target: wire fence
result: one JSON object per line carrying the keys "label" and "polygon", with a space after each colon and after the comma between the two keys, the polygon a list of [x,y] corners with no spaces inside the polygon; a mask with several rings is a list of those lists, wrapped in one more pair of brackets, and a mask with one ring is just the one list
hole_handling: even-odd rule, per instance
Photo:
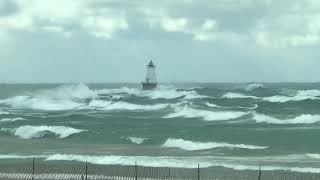
{"label": "wire fence", "polygon": [[55,162],[55,163],[44,161],[36,161],[34,158],[33,161],[25,162],[26,161],[11,163],[0,163],[0,179],[3,180],[80,180],[320,180],[320,174],[316,173],[302,173],[286,171],[263,171],[263,168],[258,170],[250,170],[240,171],[224,168],[202,168],[198,164],[198,168],[191,169],[183,168],[153,167],[148,167],[136,165],[129,166],[117,165],[100,165],[85,163]]}

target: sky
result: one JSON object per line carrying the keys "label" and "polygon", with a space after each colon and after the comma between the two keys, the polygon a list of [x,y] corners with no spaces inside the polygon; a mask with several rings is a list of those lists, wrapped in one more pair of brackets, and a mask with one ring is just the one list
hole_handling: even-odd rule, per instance
{"label": "sky", "polygon": [[157,65],[158,82],[320,82],[320,0],[314,0],[161,0],[24,0],[0,0],[0,83],[75,83],[79,82],[90,83],[100,82],[139,83],[144,79],[146,71],[146,65],[151,58]]}

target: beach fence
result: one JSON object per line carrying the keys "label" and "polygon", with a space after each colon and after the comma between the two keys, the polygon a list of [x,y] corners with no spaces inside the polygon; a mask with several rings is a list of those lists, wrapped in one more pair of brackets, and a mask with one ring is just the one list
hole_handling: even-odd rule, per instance
{"label": "beach fence", "polygon": [[286,171],[263,171],[263,168],[258,170],[251,170],[239,171],[220,167],[212,168],[201,168],[201,165],[195,165],[195,169],[187,168],[150,167],[140,166],[136,164],[131,166],[117,165],[99,165],[87,163],[81,163],[61,161],[57,162],[40,161],[35,159],[31,161],[11,162],[0,163],[0,179],[3,180],[80,180],[320,180],[320,174],[314,173],[302,173]]}

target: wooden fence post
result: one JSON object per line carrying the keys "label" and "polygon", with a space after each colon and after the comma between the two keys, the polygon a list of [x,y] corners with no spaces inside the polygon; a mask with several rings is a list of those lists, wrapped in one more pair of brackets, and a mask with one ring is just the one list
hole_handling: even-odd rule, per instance
{"label": "wooden fence post", "polygon": [[200,180],[200,166],[198,162],[198,169],[197,170],[198,174],[198,178],[196,179]]}
{"label": "wooden fence post", "polygon": [[86,160],[85,167],[85,180],[87,180],[88,171],[88,167],[87,162]]}
{"label": "wooden fence post", "polygon": [[139,179],[138,178],[138,173],[137,164],[135,160],[135,180]]}
{"label": "wooden fence post", "polygon": [[259,164],[259,169],[258,180],[261,180],[261,166]]}
{"label": "wooden fence post", "polygon": [[35,168],[35,158],[33,158],[32,169],[32,180],[34,180]]}

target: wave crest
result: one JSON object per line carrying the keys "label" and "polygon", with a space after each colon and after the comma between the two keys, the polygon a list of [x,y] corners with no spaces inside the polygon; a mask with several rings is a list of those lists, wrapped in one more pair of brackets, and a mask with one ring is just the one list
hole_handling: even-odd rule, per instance
{"label": "wave crest", "polygon": [[320,115],[316,115],[304,114],[298,116],[292,119],[279,119],[269,116],[262,114],[255,113],[253,114],[253,118],[256,122],[260,123],[263,122],[273,124],[310,124],[315,123],[320,121]]}
{"label": "wave crest", "polygon": [[245,88],[246,91],[252,91],[258,89],[264,88],[266,87],[262,84],[258,83],[254,83],[252,84],[248,84]]}
{"label": "wave crest", "polygon": [[259,99],[259,97],[254,96],[246,95],[239,93],[237,93],[229,92],[225,94],[221,97],[224,98],[233,99],[238,98],[242,98],[240,99],[244,98]]}
{"label": "wave crest", "polygon": [[171,147],[178,148],[189,151],[203,150],[217,148],[232,148],[251,149],[265,149],[269,147],[267,146],[260,146],[241,144],[233,144],[222,142],[195,142],[187,140],[181,139],[176,139],[170,138],[166,140],[166,142],[161,146],[166,147]]}
{"label": "wave crest", "polygon": [[47,134],[48,133],[52,133],[59,137],[60,138],[65,138],[71,135],[75,134],[80,133],[87,130],[85,130],[77,129],[69,127],[61,126],[33,126],[28,125],[24,126],[21,126],[17,128],[13,129],[2,128],[1,130],[4,131],[9,132],[23,139],[40,138]]}
{"label": "wave crest", "polygon": [[19,117],[15,118],[4,118],[0,120],[0,122],[12,122],[17,121],[26,120],[26,119]]}
{"label": "wave crest", "polygon": [[203,98],[208,96],[199,95],[195,90],[180,90],[176,88],[169,86],[160,86],[159,88],[151,91],[146,91],[141,89],[124,87],[116,89],[108,89],[98,90],[99,95],[100,94],[121,94],[132,95],[140,97],[147,97],[151,99],[174,99],[179,98],[190,99]]}
{"label": "wave crest", "polygon": [[240,98],[238,99],[244,98],[248,98],[257,100],[261,100],[270,102],[275,103],[283,103],[291,101],[295,101],[314,100],[319,100],[320,98],[320,91],[318,90],[298,90],[295,95],[291,96],[277,95],[266,97],[259,97],[255,96],[247,95],[240,93],[229,92],[221,96],[222,98],[235,99]]}
{"label": "wave crest", "polygon": [[127,137],[126,139],[131,141],[132,143],[136,144],[140,144],[145,143],[143,142],[147,140],[150,138],[146,138],[134,137]]}
{"label": "wave crest", "polygon": [[191,108],[186,105],[187,106],[181,107],[177,107],[173,108],[175,109],[173,113],[169,114],[163,118],[174,118],[178,117],[191,118],[203,118],[203,120],[209,121],[230,120],[238,118],[248,114],[247,112],[233,111],[215,111],[199,110]]}
{"label": "wave crest", "polygon": [[98,108],[101,110],[156,110],[163,109],[169,106],[168,104],[164,104],[146,105],[142,105],[134,104],[126,102],[121,102],[123,101],[116,102],[100,100],[92,100],[89,104],[90,107]]}

